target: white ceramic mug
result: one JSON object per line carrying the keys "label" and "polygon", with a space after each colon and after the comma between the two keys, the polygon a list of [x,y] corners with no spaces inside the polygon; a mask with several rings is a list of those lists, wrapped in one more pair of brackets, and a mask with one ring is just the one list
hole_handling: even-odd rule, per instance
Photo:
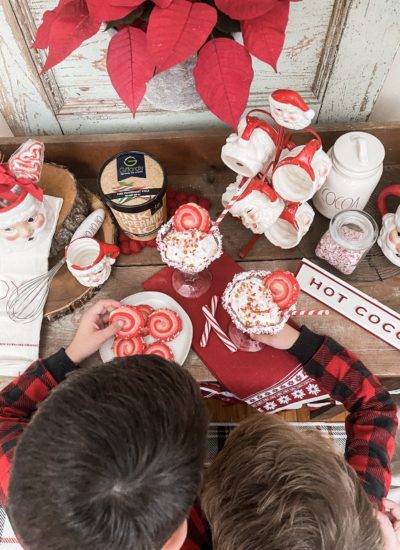
{"label": "white ceramic mug", "polygon": [[400,267],[400,204],[394,213],[389,213],[386,204],[387,197],[392,196],[400,197],[400,184],[395,184],[387,187],[381,191],[378,197],[378,209],[382,217],[382,227],[377,241],[384,255],[395,265]]}
{"label": "white ceramic mug", "polygon": [[222,148],[221,153],[221,159],[230,169],[239,174],[246,177],[255,177],[259,172],[263,173],[275,155],[277,139],[277,132],[273,127],[263,120],[248,114],[241,119],[238,126],[237,134],[232,134],[227,138],[226,143]]}
{"label": "white ceramic mug", "polygon": [[272,176],[272,183],[275,190],[284,200],[291,202],[304,202],[312,198],[315,193],[324,183],[329,173],[332,164],[330,159],[326,153],[322,150],[320,139],[313,139],[305,145],[296,147],[281,158],[274,170]]}
{"label": "white ceramic mug", "polygon": [[288,205],[275,223],[265,230],[264,234],[271,243],[283,249],[288,249],[293,248],[298,245],[303,237],[308,231],[314,218],[315,213],[311,206],[307,202],[303,203],[293,203]]}
{"label": "white ceramic mug", "polygon": [[111,268],[119,254],[120,251],[118,246],[113,245],[101,242],[91,237],[82,237],[72,241],[65,249],[65,255],[67,266],[72,275],[77,279],[80,284],[87,287],[95,287],[104,283],[109,277],[111,273]]}

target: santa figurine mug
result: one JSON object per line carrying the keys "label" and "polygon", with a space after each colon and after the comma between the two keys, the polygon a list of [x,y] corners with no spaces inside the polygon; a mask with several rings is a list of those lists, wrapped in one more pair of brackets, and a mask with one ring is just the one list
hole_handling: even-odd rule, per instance
{"label": "santa figurine mug", "polygon": [[400,197],[400,184],[395,184],[387,187],[381,191],[378,197],[378,209],[382,216],[382,227],[377,241],[385,256],[395,265],[400,267],[400,204],[395,213],[388,213],[386,202],[387,197],[392,196]]}
{"label": "santa figurine mug", "polygon": [[349,132],[339,137],[332,148],[327,152],[332,161],[332,168],[323,187],[314,195],[313,202],[315,207],[324,217],[331,218],[340,211],[352,209],[363,210],[382,175],[385,152],[383,144],[373,135],[363,132]]}
{"label": "santa figurine mug", "polygon": [[[231,215],[235,217],[240,218],[244,226],[256,234],[261,234],[265,232],[266,228],[273,224],[279,217],[283,211],[285,206],[283,200],[279,198],[271,186],[263,179],[253,178],[246,188],[233,205],[230,210]],[[239,175],[234,183],[228,186],[225,192],[222,196],[222,203],[225,208],[234,196],[243,180]]]}
{"label": "santa figurine mug", "polygon": [[255,111],[251,111],[239,121],[237,134],[232,134],[227,138],[226,143],[222,148],[221,153],[221,159],[230,169],[239,174],[246,177],[254,177],[260,172],[264,173],[267,167],[273,159],[275,155],[278,132],[265,121],[250,114]]}
{"label": "santa figurine mug", "polygon": [[65,249],[65,255],[67,266],[72,275],[77,279],[80,284],[87,287],[95,287],[104,283],[109,277],[111,273],[111,268],[119,254],[120,251],[118,246],[113,245],[101,242],[91,237],[82,237],[72,241]]}
{"label": "santa figurine mug", "polygon": [[315,193],[324,183],[328,175],[332,165],[330,158],[322,149],[320,138],[317,135],[317,139],[313,139],[305,145],[296,147],[291,151],[283,155],[274,169],[272,176],[272,183],[275,190],[284,200],[291,202],[304,202],[312,198]]}
{"label": "santa figurine mug", "polygon": [[292,90],[282,89],[278,89],[271,94],[269,99],[271,115],[276,122],[283,128],[294,130],[299,130],[308,127],[315,115],[315,112],[310,108],[299,94]]}
{"label": "santa figurine mug", "polygon": [[266,229],[264,233],[266,238],[274,245],[283,249],[288,249],[293,248],[298,245],[303,237],[308,231],[314,218],[315,213],[311,206],[306,202],[304,203],[294,203],[288,204],[276,222]]}

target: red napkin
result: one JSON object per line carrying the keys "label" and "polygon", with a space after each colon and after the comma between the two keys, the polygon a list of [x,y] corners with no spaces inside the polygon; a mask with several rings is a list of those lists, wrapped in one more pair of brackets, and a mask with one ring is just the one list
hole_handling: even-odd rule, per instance
{"label": "red napkin", "polygon": [[[171,280],[173,269],[167,266],[143,283],[144,289],[166,293],[173,298],[185,309],[192,321],[194,333],[192,347],[218,381],[223,386],[241,400],[262,411],[275,412],[294,404],[321,398],[323,393],[317,384],[304,371],[298,360],[289,353],[266,346],[263,350],[253,353],[238,351],[232,354],[212,331],[206,348],[200,347],[200,339],[206,321],[201,310],[203,305],[210,305],[212,295],[221,296],[227,284],[242,268],[225,253],[222,257],[211,264],[210,269],[213,279],[211,289],[200,298],[192,299],[185,298],[177,294],[172,287]],[[219,301],[216,318],[225,333],[231,320]]]}

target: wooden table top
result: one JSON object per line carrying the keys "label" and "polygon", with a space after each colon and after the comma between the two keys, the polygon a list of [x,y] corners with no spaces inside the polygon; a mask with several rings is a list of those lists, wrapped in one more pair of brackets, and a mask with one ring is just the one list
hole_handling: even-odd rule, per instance
{"label": "wooden table top", "polygon": [[[256,269],[272,270],[277,269],[295,271],[302,257],[315,260],[314,250],[320,236],[329,223],[318,213],[310,230],[296,249],[284,250],[276,248],[263,237],[256,244],[244,261],[240,261],[237,255],[239,251],[252,235],[239,221],[228,215],[220,226],[224,237],[224,248],[245,270]],[[370,370],[382,377],[400,377],[399,352],[332,310],[329,317],[307,318],[303,321],[308,327],[320,333],[329,335],[354,352],[367,365]],[[163,267],[158,250],[147,248],[137,255],[120,256],[109,280],[92,300],[103,298],[121,299],[126,296],[143,290],[142,283]],[[222,173],[215,176],[212,181],[208,181],[206,175],[192,176],[173,176],[169,178],[169,187],[191,193],[198,193],[208,197],[213,201],[212,218],[221,210],[220,197],[223,190],[232,179],[232,173]],[[41,342],[41,354],[45,356],[68,344],[73,335],[83,312],[90,304],[58,320],[44,323]],[[400,275],[383,281],[373,282],[351,282],[356,287],[395,310],[400,312]],[[197,355],[191,351],[185,365],[197,380],[202,381],[214,379]],[[314,299],[302,293],[298,303],[300,308],[320,308],[321,304]],[[88,364],[97,364],[100,360],[97,354],[87,361]],[[86,180],[84,185],[92,187],[93,181]],[[390,169],[390,178],[394,175]]]}
{"label": "wooden table top", "polygon": [[[220,197],[225,187],[234,180],[234,174],[223,167],[219,158],[221,146],[228,132],[224,130],[203,131],[199,130],[166,133],[124,134],[105,136],[63,136],[42,138],[46,145],[46,161],[66,165],[90,190],[95,188],[95,177],[101,164],[114,153],[123,150],[145,150],[159,157],[166,168],[170,188],[209,197],[213,201],[212,218],[221,211]],[[333,311],[329,317],[305,318],[303,323],[322,334],[328,334],[353,351],[371,371],[384,378],[384,383],[389,387],[400,386],[400,364],[398,351]],[[302,257],[315,260],[315,246],[329,222],[317,213],[310,230],[298,247],[290,250],[282,250],[275,247],[262,237],[241,264],[244,269],[284,269],[295,271]],[[110,278],[92,300],[103,298],[121,299],[126,296],[143,290],[141,283],[163,266],[158,251],[147,247],[138,255],[120,256]],[[340,125],[318,128],[326,150],[344,130],[365,130],[375,134],[382,140],[386,148],[385,170],[380,187],[400,181],[400,125],[388,125],[377,128],[370,124]],[[71,340],[84,310],[90,307],[89,303],[67,315],[50,322],[44,320],[41,336],[40,355],[45,356],[67,345]],[[400,275],[385,280],[370,282],[350,281],[354,286],[396,311],[400,312]],[[228,215],[221,226],[225,250],[238,262],[238,251],[245,245],[252,235],[240,222]],[[212,376],[194,352],[190,352],[185,366],[198,381],[213,380]],[[10,138],[0,145],[0,150],[7,155],[25,138]],[[302,293],[299,303],[300,308],[319,308],[321,304]],[[101,361],[97,353],[86,362],[92,366]],[[303,143],[305,138],[298,132],[295,140]],[[0,377],[0,386],[8,380]]]}

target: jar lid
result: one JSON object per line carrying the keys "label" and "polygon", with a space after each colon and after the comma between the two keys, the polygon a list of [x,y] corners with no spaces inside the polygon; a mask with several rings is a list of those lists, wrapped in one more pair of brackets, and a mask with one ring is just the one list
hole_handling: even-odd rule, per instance
{"label": "jar lid", "polygon": [[378,226],[374,219],[366,212],[359,210],[345,210],[338,213],[331,219],[329,229],[331,234],[334,239],[341,247],[353,250],[365,250],[370,248],[376,241],[378,234]]}
{"label": "jar lid", "polygon": [[385,156],[385,150],[383,145],[380,140],[371,134],[364,132],[349,132],[339,137],[335,143],[333,149],[335,159],[344,167],[354,172],[364,172],[372,170],[381,165]]}

